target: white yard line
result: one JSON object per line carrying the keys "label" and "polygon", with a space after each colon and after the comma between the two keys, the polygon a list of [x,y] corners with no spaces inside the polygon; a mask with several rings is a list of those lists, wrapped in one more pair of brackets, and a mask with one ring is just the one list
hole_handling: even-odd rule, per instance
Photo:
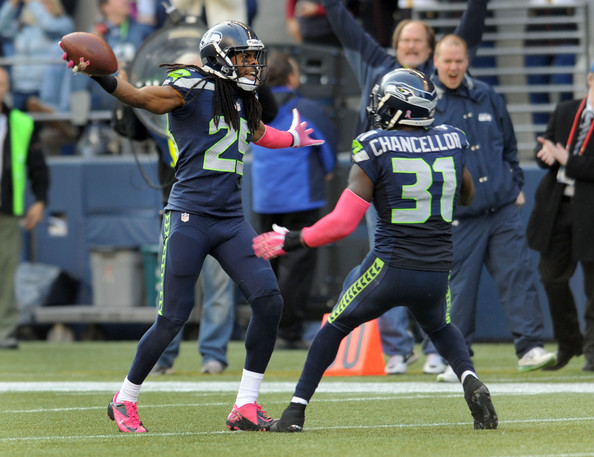
{"label": "white yard line", "polygon": [[[323,380],[318,389],[317,393],[363,393],[386,394],[441,393],[459,393],[463,391],[460,384],[429,382],[352,382],[336,382]],[[121,382],[0,382],[0,393],[23,392],[116,392],[121,386]],[[533,395],[555,393],[575,393],[590,394],[594,393],[594,383],[590,382],[562,383],[489,383],[488,387],[492,394],[501,395]],[[239,383],[227,381],[215,382],[200,382],[148,381],[143,384],[143,392],[236,392]],[[296,383],[292,382],[263,382],[261,393],[293,393]]]}

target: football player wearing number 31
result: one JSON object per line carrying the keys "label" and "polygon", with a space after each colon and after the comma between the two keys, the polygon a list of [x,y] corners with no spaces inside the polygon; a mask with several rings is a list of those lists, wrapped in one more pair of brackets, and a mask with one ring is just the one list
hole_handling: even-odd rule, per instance
{"label": "football player wearing number 31", "polygon": [[377,207],[378,215],[374,246],[360,265],[351,271],[344,282],[342,293],[328,320],[317,333],[310,347],[303,371],[290,404],[269,429],[275,432],[302,432],[305,419],[305,409],[327,368],[335,358],[342,340],[355,328],[396,306],[407,306],[442,357],[446,359],[462,382],[464,395],[474,420],[474,429],[497,429],[498,420],[488,389],[478,378],[461,332],[451,323],[447,314],[449,295],[449,274],[452,263],[451,223],[455,204],[470,205],[474,196],[472,177],[464,165],[464,153],[469,144],[460,130],[445,124],[431,127],[436,104],[436,91],[431,81],[422,73],[416,70],[400,68],[387,73],[373,90],[369,106],[370,122],[374,129],[359,135],[353,143],[353,161],[347,187],[332,212],[313,225],[296,232],[275,225],[274,231],[259,235],[253,241],[254,250],[259,257],[270,259],[294,249],[313,248],[336,241],[352,233],[364,215],[371,202]]}
{"label": "football player wearing number 31", "polygon": [[252,29],[239,22],[228,21],[213,26],[203,36],[200,45],[201,68],[190,65],[166,65],[169,75],[162,86],[146,86],[139,90],[124,80],[114,76],[93,77],[103,88],[124,103],[157,114],[167,114],[170,146],[177,155],[176,178],[165,211],[163,227],[164,244],[161,259],[161,290],[156,321],[140,340],[134,360],[122,387],[108,407],[108,414],[122,432],[142,433],[147,431],[137,414],[137,401],[141,386],[160,356],[187,320],[194,305],[194,287],[206,255],[212,255],[248,298],[253,312],[245,337],[246,355],[243,373],[235,404],[227,419],[227,428],[231,430],[267,430],[273,421],[257,402],[261,384],[275,344],[277,329],[283,304],[276,278],[269,262],[256,257],[251,248],[251,240],[257,234],[243,215],[241,196],[241,179],[243,172],[243,156],[250,141],[269,148],[296,147],[322,143],[309,137],[311,132],[296,111],[289,131],[279,131],[262,123],[260,106],[255,91],[264,81],[267,69],[265,48]]}

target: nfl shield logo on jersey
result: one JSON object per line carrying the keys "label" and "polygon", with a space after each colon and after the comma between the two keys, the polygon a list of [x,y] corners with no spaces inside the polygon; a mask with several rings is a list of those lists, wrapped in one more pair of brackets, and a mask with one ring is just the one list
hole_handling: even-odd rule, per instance
{"label": "nfl shield logo on jersey", "polygon": [[181,221],[184,222],[188,222],[189,220],[189,213],[185,212],[181,214]]}

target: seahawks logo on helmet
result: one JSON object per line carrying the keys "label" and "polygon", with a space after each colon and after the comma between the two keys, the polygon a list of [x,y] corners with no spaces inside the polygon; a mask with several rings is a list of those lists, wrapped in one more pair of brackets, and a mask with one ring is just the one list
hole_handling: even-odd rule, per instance
{"label": "seahawks logo on helmet", "polygon": [[420,71],[410,69],[400,68],[386,74],[373,89],[368,110],[370,124],[375,128],[390,130],[395,128],[399,125],[427,126],[434,122],[433,116],[437,102],[435,89],[431,81]]}
{"label": "seahawks logo on helmet", "polygon": [[222,39],[223,35],[219,32],[215,30],[208,30],[202,38],[200,44],[200,49],[201,49],[208,44],[214,43],[219,44]]}

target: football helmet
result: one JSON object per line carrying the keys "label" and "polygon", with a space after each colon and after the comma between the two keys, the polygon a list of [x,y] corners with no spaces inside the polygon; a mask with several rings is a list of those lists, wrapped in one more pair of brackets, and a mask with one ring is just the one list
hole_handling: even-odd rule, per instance
{"label": "football helmet", "polygon": [[[268,69],[267,64],[267,52],[263,43],[258,38],[252,29],[243,23],[236,21],[225,21],[212,27],[205,32],[200,43],[200,56],[203,69],[222,78],[234,81],[243,89],[248,91],[255,90],[263,84],[266,78]],[[231,59],[236,55],[235,64]],[[253,52],[253,57],[247,54]],[[248,70],[247,76],[244,69]]]}
{"label": "football helmet", "polygon": [[367,107],[370,125],[374,128],[380,128],[384,130],[394,130],[398,125],[427,126],[434,122],[433,117],[437,101],[437,96],[433,83],[421,71],[405,68],[399,68],[384,75],[379,83],[372,90],[370,103]]}

